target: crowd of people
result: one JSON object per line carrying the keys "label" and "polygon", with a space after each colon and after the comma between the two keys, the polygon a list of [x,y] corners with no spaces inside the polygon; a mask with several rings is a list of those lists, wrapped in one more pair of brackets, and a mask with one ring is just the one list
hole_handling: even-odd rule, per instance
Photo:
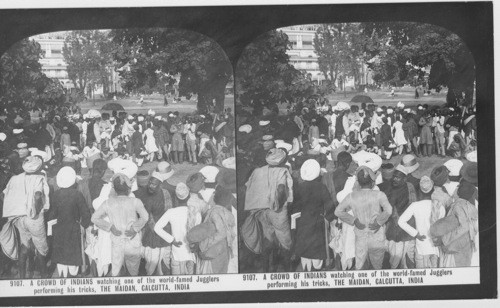
{"label": "crowd of people", "polygon": [[259,114],[238,114],[237,148],[239,237],[246,253],[241,256],[240,270],[248,272],[281,270],[292,271],[404,268],[457,267],[479,266],[478,245],[478,189],[475,108],[417,106],[410,109],[400,102],[394,107],[338,102],[334,107],[326,103],[295,106],[282,115],[272,106]]}
{"label": "crowd of people", "polygon": [[158,116],[152,108],[145,114],[128,114],[124,111],[100,112],[94,109],[84,113],[77,107],[43,106],[32,105],[28,107],[15,106],[2,111],[0,115],[0,187],[1,219],[0,244],[2,248],[0,276],[5,278],[60,277],[83,277],[236,273],[238,269],[236,210],[236,169],[234,153],[234,118],[229,108],[220,114],[181,115],[177,111]]}

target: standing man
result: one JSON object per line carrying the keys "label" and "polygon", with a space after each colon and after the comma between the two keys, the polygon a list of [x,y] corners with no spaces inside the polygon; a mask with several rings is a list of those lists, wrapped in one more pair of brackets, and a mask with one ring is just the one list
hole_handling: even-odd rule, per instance
{"label": "standing man", "polygon": [[96,211],[92,216],[92,222],[101,229],[105,231],[111,232],[112,260],[112,276],[118,276],[124,264],[131,276],[138,276],[141,256],[141,231],[148,221],[149,216],[141,200],[134,197],[129,197],[130,190],[132,186],[132,180],[122,173],[116,173],[113,177],[112,181],[116,196],[110,196]]}
{"label": "standing man", "polygon": [[[431,225],[441,218],[445,216],[445,208],[436,202],[433,202],[432,197],[434,183],[428,176],[423,176],[420,182],[420,189],[422,193],[422,200],[412,203],[404,212],[400,217],[398,221],[399,226],[407,232],[410,236],[414,237],[416,242],[415,257],[416,268],[435,268],[438,266],[439,248],[435,247],[429,232]],[[415,227],[411,226],[408,222],[413,216],[415,220]]]}
{"label": "standing man", "polygon": [[263,210],[263,221],[268,222],[262,226],[270,231],[263,234],[274,234],[282,248],[289,252],[292,242],[291,238],[290,223],[288,217],[288,206],[293,200],[293,180],[291,175],[285,164],[287,156],[286,152],[280,148],[274,148],[269,151],[266,157],[267,165],[254,170],[246,184],[247,187],[245,199],[245,211],[250,211],[251,215]]}
{"label": "standing man", "polygon": [[[187,204],[190,196],[189,189],[186,184],[181,182],[177,185],[175,190],[177,201],[177,206],[168,210],[157,222],[153,230],[165,241],[172,244],[172,253],[171,266],[173,275],[188,275],[194,273],[196,258],[195,254],[191,252],[186,237],[188,231],[187,227],[189,219],[189,212]],[[164,229],[169,223],[171,227],[171,233],[166,232]],[[201,222],[201,214],[197,219]]]}
{"label": "standing man", "polygon": [[[361,189],[354,191],[344,198],[335,211],[335,215],[348,224],[355,226],[355,253],[356,259],[355,263],[357,271],[363,268],[368,257],[374,270],[382,268],[386,245],[385,228],[381,227],[385,224],[392,213],[392,208],[386,196],[383,192],[379,191],[373,189],[375,183],[376,177],[375,173],[369,168],[365,166],[360,166],[356,173],[357,181]],[[348,213],[352,210],[353,214]]]}
{"label": "standing man", "polygon": [[139,189],[135,194],[143,203],[145,208],[149,215],[149,219],[144,229],[142,244],[144,247],[144,254],[146,262],[146,275],[153,275],[156,271],[159,275],[163,275],[162,262],[168,267],[170,267],[170,262],[171,246],[153,231],[156,223],[168,209],[172,208],[172,199],[170,193],[166,190],[161,188],[161,184],[163,181],[163,176],[155,171],[150,178],[147,187],[140,187]]}
{"label": "standing man", "polygon": [[26,267],[29,253],[30,241],[34,244],[37,254],[42,278],[46,278],[47,274],[46,259],[48,248],[45,225],[44,212],[48,210],[50,206],[49,199],[49,186],[45,175],[39,171],[42,169],[43,162],[41,158],[37,156],[30,156],[25,159],[22,165],[24,172],[18,175],[14,175],[9,181],[4,191],[3,217],[8,218],[8,224],[13,225],[18,229],[21,243],[19,260],[20,278],[26,278]]}
{"label": "standing man", "polygon": [[399,165],[394,172],[391,181],[386,181],[379,185],[379,189],[386,194],[387,198],[393,209],[392,214],[387,223],[386,233],[386,237],[388,241],[391,269],[401,268],[414,268],[415,256],[415,241],[413,237],[402,229],[398,224],[399,217],[403,214],[410,204],[417,201],[415,187],[406,181],[407,171],[402,165]]}

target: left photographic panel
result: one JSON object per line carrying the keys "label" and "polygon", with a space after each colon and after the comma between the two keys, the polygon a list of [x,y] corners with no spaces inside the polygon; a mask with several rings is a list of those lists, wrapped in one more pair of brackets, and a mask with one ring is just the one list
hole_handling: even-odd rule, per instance
{"label": "left photographic panel", "polygon": [[[52,32],[26,38],[14,44],[0,57],[0,169],[1,211],[0,231],[1,258],[0,279],[8,280],[21,288],[9,288],[8,294],[0,291],[0,296],[100,294],[136,291],[152,292],[182,290],[182,285],[167,284],[173,282],[193,282],[198,278],[177,276],[238,273],[234,128],[233,68],[223,49],[213,40],[196,32],[171,28],[128,28]],[[137,284],[139,279],[122,279],[136,276],[151,276],[140,280],[151,284]],[[58,278],[74,278],[66,283],[59,282]]]}

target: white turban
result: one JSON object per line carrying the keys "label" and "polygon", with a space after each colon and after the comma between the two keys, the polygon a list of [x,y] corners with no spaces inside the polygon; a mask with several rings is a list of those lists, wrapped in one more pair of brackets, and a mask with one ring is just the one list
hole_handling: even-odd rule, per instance
{"label": "white turban", "polygon": [[108,168],[115,173],[121,173],[125,175],[130,179],[133,179],[137,173],[138,169],[138,166],[134,163],[132,161],[123,159],[118,157],[111,160],[108,164]]}
{"label": "white turban", "polygon": [[461,161],[457,159],[450,159],[444,163],[444,166],[450,171],[449,176],[459,176],[460,174],[460,169],[461,169],[463,165],[462,161]]}
{"label": "white turban", "polygon": [[382,158],[378,155],[374,153],[370,153],[363,150],[352,155],[353,161],[357,163],[359,167],[360,166],[365,166],[369,168],[375,173],[379,170],[382,164]]}
{"label": "white turban", "polygon": [[250,133],[252,130],[252,126],[248,124],[246,124],[239,127],[239,132],[241,132]]}
{"label": "white turban", "polygon": [[303,164],[300,169],[300,174],[301,178],[305,181],[311,181],[317,178],[320,174],[321,169],[319,164],[316,160],[312,159],[307,159]]}
{"label": "white turban", "polygon": [[74,169],[68,166],[61,168],[57,174],[56,179],[57,186],[61,188],[66,188],[70,187],[75,184],[76,180],[76,173]]}
{"label": "white turban", "polygon": [[206,166],[199,170],[199,171],[205,178],[205,183],[215,183],[216,181],[216,177],[219,172],[219,170],[217,167],[211,166]]}

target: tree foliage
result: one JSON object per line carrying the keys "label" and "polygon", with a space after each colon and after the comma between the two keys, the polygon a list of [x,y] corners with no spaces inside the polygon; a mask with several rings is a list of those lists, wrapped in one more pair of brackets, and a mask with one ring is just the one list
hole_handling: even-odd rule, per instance
{"label": "tree foliage", "polygon": [[68,77],[73,83],[78,92],[83,96],[90,85],[93,89],[98,85],[102,85],[105,95],[108,91],[108,80],[110,72],[113,66],[113,52],[115,47],[105,31],[99,30],[80,30],[76,31],[71,31],[66,38],[63,50],[64,59],[67,64]]}
{"label": "tree foliage", "polygon": [[316,32],[314,39],[314,46],[318,59],[319,68],[327,81],[328,79],[334,85],[340,77],[344,82],[347,77],[354,77],[355,80],[359,80],[359,69],[362,64],[365,40],[361,32],[359,23],[338,23],[336,24],[324,24],[320,25]]}
{"label": "tree foliage", "polygon": [[245,105],[260,106],[264,106],[272,103],[297,101],[316,92],[316,87],[307,74],[296,69],[289,62],[289,56],[287,52],[291,45],[286,34],[281,31],[274,30],[266,33],[260,36],[245,48],[238,61],[235,74],[237,102]]}
{"label": "tree foliage", "polygon": [[473,57],[464,42],[455,34],[443,28],[429,24],[402,22],[394,22],[390,23],[364,23],[361,31],[367,38],[365,50],[373,60],[368,62],[368,66],[374,71],[374,79],[378,82],[384,82],[394,85],[401,85],[405,83],[414,84],[415,80],[419,83],[423,82],[425,73],[424,69],[431,67],[428,83],[429,88],[439,89],[445,86],[449,88],[448,103],[454,101],[457,94],[466,93],[466,100],[472,101],[475,76],[475,66]]}
{"label": "tree foliage", "polygon": [[42,71],[42,67],[39,61],[43,55],[40,44],[33,40],[23,39],[12,46],[0,59],[0,106],[5,107],[14,104],[20,104],[24,102],[32,103],[57,104],[64,102],[64,91],[61,84],[56,80],[52,80],[45,75]]}
{"label": "tree foliage", "polygon": [[139,91],[157,90],[163,92],[168,85],[172,85],[172,77],[180,73],[179,91],[181,95],[198,94],[198,110],[203,113],[210,107],[215,99],[215,111],[223,110],[226,85],[232,76],[232,67],[222,48],[213,40],[198,33],[184,30],[159,28],[150,28],[148,29],[134,29],[112,30],[110,35],[114,43],[120,46],[114,53],[114,57],[121,67],[120,74],[124,81],[123,86],[129,91]]}

